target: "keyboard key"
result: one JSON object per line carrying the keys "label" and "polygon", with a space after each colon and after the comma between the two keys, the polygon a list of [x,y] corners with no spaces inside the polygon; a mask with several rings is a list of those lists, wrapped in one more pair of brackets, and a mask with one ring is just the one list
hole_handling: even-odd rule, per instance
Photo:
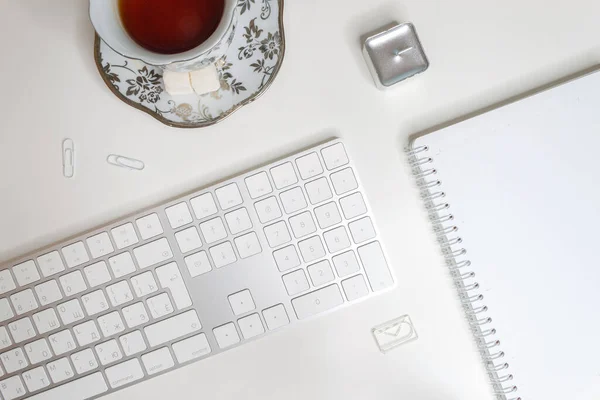
{"label": "keyboard key", "polygon": [[344,302],[338,286],[334,284],[292,300],[292,304],[298,318],[303,319],[326,311],[340,305]]}
{"label": "keyboard key", "polygon": [[235,327],[234,323],[229,323],[213,329],[214,336],[220,348],[223,349],[230,347],[240,342],[240,338]]}
{"label": "keyboard key", "polygon": [[99,365],[93,352],[92,349],[85,349],[85,350],[72,354],[70,358],[77,373],[82,374],[98,368]]}
{"label": "keyboard key", "polygon": [[102,290],[97,290],[97,291],[84,295],[81,299],[83,302],[84,307],[88,315],[92,316],[105,311],[108,310],[109,306],[108,302]]}
{"label": "keyboard key", "polygon": [[78,266],[85,263],[89,261],[89,257],[84,245],[83,242],[77,242],[62,249],[62,252],[68,267],[71,268]]}
{"label": "keyboard key", "polygon": [[0,354],[0,358],[7,374],[26,368],[29,365],[22,349],[20,348],[16,348],[11,350],[4,353]]}
{"label": "keyboard key", "polygon": [[290,233],[284,221],[280,221],[272,225],[265,227],[264,230],[267,240],[271,248],[277,247],[292,240],[291,239]]}
{"label": "keyboard key", "polygon": [[49,341],[52,347],[52,349],[55,355],[60,355],[64,353],[68,352],[76,348],[76,343],[72,336],[71,332],[67,329],[55,334],[49,336]]}
{"label": "keyboard key", "polygon": [[52,400],[75,399],[86,399],[94,397],[107,391],[108,389],[101,373],[100,372],[75,380],[58,387],[46,391],[34,396],[28,398],[28,400]]}
{"label": "keyboard key", "polygon": [[349,238],[345,226],[341,226],[339,227],[324,233],[325,242],[330,253],[335,253],[339,251],[347,248],[351,246],[350,238]]}
{"label": "keyboard key", "polygon": [[74,373],[67,358],[65,357],[47,364],[47,367],[50,374],[51,378],[54,383],[58,383],[63,381],[69,379],[74,376]]}
{"label": "keyboard key", "polygon": [[202,195],[189,200],[197,219],[202,219],[209,216],[217,213],[217,207],[213,197],[211,193],[206,193]]}
{"label": "keyboard key", "polygon": [[97,320],[104,337],[109,337],[113,335],[124,331],[125,327],[121,318],[118,312],[116,311],[100,317]]}
{"label": "keyboard key", "polygon": [[116,279],[135,272],[136,268],[130,253],[126,252],[110,258],[108,260],[112,271]]}
{"label": "keyboard key", "polygon": [[74,299],[58,305],[57,309],[63,324],[68,325],[72,323],[83,319],[83,310],[81,309],[81,305],[77,299]]}
{"label": "keyboard key", "polygon": [[133,300],[133,295],[127,282],[126,281],[122,281],[118,283],[106,287],[106,292],[113,307],[115,307]]}
{"label": "keyboard key", "polygon": [[246,185],[251,198],[254,199],[270,193],[273,191],[273,190],[266,172],[261,172],[245,179]]}
{"label": "keyboard key", "polygon": [[73,328],[74,333],[78,343],[82,347],[94,342],[100,340],[100,334],[98,330],[94,321],[88,321],[84,323],[79,325],[78,325]]}
{"label": "keyboard key", "polygon": [[284,209],[287,214],[290,214],[303,209],[308,206],[306,199],[302,190],[300,187],[296,187],[280,194],[280,198]]}
{"label": "keyboard key", "polygon": [[116,245],[118,249],[122,249],[135,244],[139,242],[136,232],[132,223],[128,223],[121,226],[112,229],[111,234]]}
{"label": "keyboard key", "polygon": [[366,217],[359,220],[353,222],[349,224],[349,228],[354,241],[354,242],[358,244],[373,238],[376,236],[375,230],[371,221],[370,217]]}
{"label": "keyboard key", "polygon": [[143,297],[158,290],[158,286],[151,272],[148,271],[142,274],[132,277],[130,282],[133,288],[134,293],[139,297]]}
{"label": "keyboard key", "polygon": [[25,395],[26,391],[21,379],[18,375],[7,379],[0,381],[0,392],[5,400],[13,400]]}
{"label": "keyboard key", "polygon": [[202,246],[202,242],[199,235],[198,231],[196,227],[192,226],[192,227],[186,229],[175,234],[176,241],[177,241],[179,248],[182,253],[186,253],[197,249]]}
{"label": "keyboard key", "polygon": [[186,312],[146,327],[144,329],[149,345],[153,347],[163,344],[194,332],[199,331],[202,327],[195,310],[191,310]]}
{"label": "keyboard key", "polygon": [[166,238],[163,238],[134,249],[134,255],[138,263],[139,268],[143,269],[173,258],[173,254]]}
{"label": "keyboard key", "polygon": [[232,246],[230,242],[226,242],[222,244],[211,248],[209,250],[210,253],[216,268],[220,268],[233,263],[238,260],[237,259]]}
{"label": "keyboard key", "polygon": [[162,318],[164,316],[173,313],[174,309],[172,304],[167,293],[164,293],[157,296],[147,299],[147,305],[150,310],[152,317],[156,319]]}
{"label": "keyboard key", "polygon": [[9,270],[7,269],[8,270],[4,270],[0,271],[0,294],[3,294],[13,290],[17,287],[16,286]]}
{"label": "keyboard key", "polygon": [[33,320],[37,329],[40,334],[43,334],[58,328],[60,327],[60,323],[57,315],[54,309],[51,308],[35,314],[33,316]]}
{"label": "keyboard key", "polygon": [[238,320],[238,324],[243,337],[247,339],[263,334],[265,330],[261,320],[258,314],[253,314],[246,317],[242,318]]}
{"label": "keyboard key", "polygon": [[192,302],[185,284],[179,269],[176,263],[170,263],[170,264],[157,268],[156,273],[158,279],[162,287],[169,289],[176,306],[179,310],[191,306]]}
{"label": "keyboard key", "polygon": [[50,359],[52,356],[52,354],[46,339],[40,339],[24,346],[24,349],[28,357],[31,364],[36,364],[43,361]]}
{"label": "keyboard key", "polygon": [[[65,269],[63,262],[58,251],[53,251],[37,258],[37,261],[43,276],[48,277],[57,273],[64,271]],[[0,283],[0,295],[2,292],[1,281]]]}
{"label": "keyboard key", "polygon": [[246,313],[255,309],[255,305],[250,291],[246,289],[237,293],[228,296],[228,299],[234,314],[237,315],[241,315]]}
{"label": "keyboard key", "polygon": [[28,289],[23,291],[16,293],[10,296],[10,298],[17,315],[21,315],[33,310],[37,308],[38,305],[32,290]]}
{"label": "keyboard key", "polygon": [[144,374],[138,359],[134,359],[127,361],[105,369],[105,374],[112,389],[132,383],[143,378]]}
{"label": "keyboard key", "polygon": [[212,267],[208,259],[208,257],[205,251],[201,251],[199,252],[188,256],[184,258],[189,273],[192,278],[199,276],[212,270]]}
{"label": "keyboard key", "polygon": [[311,204],[317,204],[332,198],[333,196],[331,189],[328,182],[326,178],[321,178],[314,181],[310,182],[305,185],[308,196]]}
{"label": "keyboard key", "polygon": [[[26,317],[19,320],[12,322],[8,325],[10,332],[15,343],[19,343],[27,340],[33,338],[36,334],[33,325],[31,321],[28,317]],[[0,343],[4,344],[3,334],[0,329]]]}
{"label": "keyboard key", "polygon": [[216,242],[227,237],[227,233],[224,226],[221,218],[218,217],[201,224],[200,225],[201,230],[205,240],[209,244]]}
{"label": "keyboard key", "polygon": [[309,289],[309,284],[303,269],[299,269],[282,277],[285,286],[287,291],[290,296],[300,293]]}
{"label": "keyboard key", "polygon": [[289,162],[285,163],[275,167],[270,170],[274,183],[277,189],[282,189],[298,182],[298,180],[292,164]]}
{"label": "keyboard key", "polygon": [[293,233],[296,238],[301,238],[315,232],[317,229],[314,221],[312,216],[310,212],[304,212],[304,213],[297,215],[293,217],[289,220],[291,228]]}
{"label": "keyboard key", "polygon": [[322,243],[320,236],[314,236],[299,243],[298,244],[303,260],[307,263],[314,261],[325,256],[325,250]]}
{"label": "keyboard key", "polygon": [[388,268],[381,246],[379,242],[374,242],[358,248],[358,253],[370,284],[371,288],[374,292],[384,289],[393,285],[393,279]]}
{"label": "keyboard key", "polygon": [[281,304],[280,304],[264,310],[263,311],[263,316],[269,330],[273,330],[289,324],[289,319],[285,307]]}
{"label": "keyboard key", "polygon": [[130,356],[141,352],[146,350],[147,347],[140,331],[135,331],[125,335],[121,336],[119,340],[124,351],[126,356]]}
{"label": "keyboard key", "polygon": [[354,273],[360,270],[359,264],[353,251],[349,251],[336,256],[332,260],[337,273],[339,277],[343,277]]}
{"label": "keyboard key", "polygon": [[124,358],[119,347],[116,340],[113,339],[95,346],[95,351],[102,366],[110,364]]}
{"label": "keyboard key", "polygon": [[163,233],[163,229],[157,214],[154,213],[136,220],[136,224],[139,232],[143,240],[146,240],[160,235]]}
{"label": "keyboard key", "polygon": [[35,286],[35,291],[39,300],[41,305],[44,306],[60,300],[63,298],[62,294],[56,281],[55,280],[51,280],[42,284]]}
{"label": "keyboard key", "polygon": [[123,307],[122,312],[128,327],[131,328],[144,324],[149,320],[149,318],[143,303],[140,302],[124,308]]}
{"label": "keyboard key", "polygon": [[98,258],[114,252],[114,248],[107,233],[103,232],[87,239],[86,238],[86,242],[90,251],[93,259]]}
{"label": "keyboard key", "polygon": [[320,286],[326,283],[333,281],[335,278],[333,271],[328,260],[324,260],[320,262],[312,265],[307,268],[309,275],[314,286]]}
{"label": "keyboard key", "polygon": [[165,211],[170,224],[173,229],[176,229],[187,224],[192,222],[193,220],[188,207],[186,203],[183,202],[176,205],[166,208]]}
{"label": "keyboard key", "polygon": [[111,277],[105,262],[102,261],[84,268],[84,272],[91,287],[95,287],[101,285],[110,281]]}
{"label": "keyboard key", "polygon": [[306,180],[323,173],[323,168],[320,161],[318,154],[314,152],[304,156],[296,159],[296,163],[297,167],[302,179]]}
{"label": "keyboard key", "polygon": [[294,245],[290,245],[274,252],[273,255],[277,265],[278,269],[283,272],[298,266],[301,264],[299,257]]}
{"label": "keyboard key", "polygon": [[151,375],[158,373],[173,367],[174,363],[173,359],[167,347],[165,347],[143,355],[141,358],[145,368],[148,374]]}
{"label": "keyboard key", "polygon": [[357,299],[368,295],[369,291],[362,275],[358,275],[356,276],[342,281],[342,286],[348,300],[348,301],[352,301]]}
{"label": "keyboard key", "polygon": [[81,271],[76,271],[60,277],[59,279],[64,292],[68,296],[74,295],[86,291],[87,287],[83,278]]}
{"label": "keyboard key", "polygon": [[3,322],[10,319],[15,316],[14,315],[14,314],[11,307],[9,302],[7,298],[4,298],[0,299],[0,322]]}
{"label": "keyboard key", "polygon": [[331,146],[324,148],[321,152],[326,166],[328,170],[332,170],[341,166],[348,164],[349,160],[346,152],[342,143],[338,143]]}
{"label": "keyboard key", "polygon": [[235,235],[251,228],[252,228],[252,223],[250,217],[246,208],[242,208],[224,215],[228,226],[231,233]]}
{"label": "keyboard key", "polygon": [[357,188],[358,188],[358,183],[352,169],[351,168],[347,168],[343,170],[335,173],[330,176],[336,194],[340,195],[348,192]]}
{"label": "keyboard key", "polygon": [[257,212],[260,222],[264,224],[279,218],[283,215],[275,197],[272,196],[264,200],[255,203],[255,208]]}
{"label": "keyboard key", "polygon": [[363,197],[361,193],[355,193],[351,195],[340,199],[340,203],[343,212],[346,219],[351,219],[358,216],[366,213],[367,209]]}
{"label": "keyboard key", "polygon": [[40,276],[35,265],[34,261],[30,260],[13,267],[13,272],[17,281],[20,286],[24,286],[37,281],[40,280]]}
{"label": "keyboard key", "polygon": [[34,392],[50,385],[50,381],[43,367],[37,367],[22,374],[23,379],[27,387],[30,392]]}
{"label": "keyboard key", "polygon": [[194,336],[176,343],[171,346],[179,363],[183,363],[207,355],[212,351],[205,334],[201,334]]}
{"label": "keyboard key", "polygon": [[227,210],[238,205],[242,204],[243,201],[237,185],[236,183],[232,183],[223,187],[214,190],[222,210]]}
{"label": "keyboard key", "polygon": [[11,339],[5,326],[0,326],[0,349],[3,349],[9,347],[12,343]]}
{"label": "keyboard key", "polygon": [[261,247],[257,236],[255,232],[250,232],[250,233],[234,239],[235,244],[238,250],[239,256],[244,259],[263,252]]}

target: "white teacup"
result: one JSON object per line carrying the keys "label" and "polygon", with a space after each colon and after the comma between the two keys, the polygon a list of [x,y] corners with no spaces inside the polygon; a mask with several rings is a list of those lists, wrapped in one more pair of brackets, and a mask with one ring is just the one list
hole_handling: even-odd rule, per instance
{"label": "white teacup", "polygon": [[185,52],[174,54],[159,54],[146,49],[138,44],[129,36],[122,23],[119,10],[119,0],[90,0],[90,17],[96,31],[102,40],[116,52],[126,57],[140,60],[148,64],[179,72],[189,72],[203,68],[213,63],[224,55],[233,40],[237,23],[237,0],[225,0],[225,6],[221,20],[215,32],[206,40],[198,46]]}

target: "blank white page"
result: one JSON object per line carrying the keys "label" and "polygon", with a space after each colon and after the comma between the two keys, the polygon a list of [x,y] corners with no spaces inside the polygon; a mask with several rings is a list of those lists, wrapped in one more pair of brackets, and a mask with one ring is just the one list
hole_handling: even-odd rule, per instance
{"label": "blank white page", "polygon": [[524,400],[600,400],[600,72],[596,72],[557,87],[416,139],[413,147],[427,145],[448,203],[474,272],[494,327],[514,379],[511,383],[518,387],[518,395]]}

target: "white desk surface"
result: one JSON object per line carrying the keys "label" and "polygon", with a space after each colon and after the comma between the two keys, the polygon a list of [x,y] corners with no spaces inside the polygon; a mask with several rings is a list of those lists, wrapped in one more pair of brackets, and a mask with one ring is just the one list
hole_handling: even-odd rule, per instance
{"label": "white desk surface", "polygon": [[[196,130],[178,130],[164,126],[147,115],[124,104],[107,89],[97,73],[92,54],[93,30],[87,19],[86,0],[20,0],[0,4],[0,77],[4,95],[0,100],[0,260],[4,261],[35,249],[292,152],[332,136],[344,137],[361,175],[400,282],[398,290],[276,334],[224,354],[108,396],[109,400],[174,398],[265,399],[360,399],[477,400],[492,399],[488,382],[468,332],[447,273],[442,264],[402,152],[409,135],[446,122],[593,65],[600,61],[600,3],[592,0],[574,0],[556,5],[541,0],[480,2],[475,0],[429,1],[288,0],[284,10],[287,48],[283,67],[271,88],[260,99],[213,127]],[[431,63],[430,70],[384,93],[375,89],[361,54],[359,36],[394,20],[414,22]],[[369,328],[403,314],[410,314],[420,335],[417,341],[384,355],[377,352]],[[77,177],[71,181],[62,177],[60,144],[64,137],[73,137],[77,146]],[[104,157],[112,152],[144,159],[148,168],[139,174],[108,166]]]}

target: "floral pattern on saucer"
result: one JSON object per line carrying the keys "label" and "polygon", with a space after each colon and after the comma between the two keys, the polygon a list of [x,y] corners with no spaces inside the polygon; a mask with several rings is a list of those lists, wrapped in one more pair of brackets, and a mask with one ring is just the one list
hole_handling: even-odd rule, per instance
{"label": "floral pattern on saucer", "polygon": [[127,58],[115,52],[96,35],[95,58],[98,69],[104,81],[114,94],[128,104],[147,113],[163,123],[173,127],[194,128],[205,127],[220,121],[241,107],[253,101],[268,88],[277,75],[283,60],[285,49],[283,26],[283,0],[238,0],[238,23],[235,35],[226,55],[217,62],[221,84],[220,90],[200,96],[194,94],[181,96],[170,96],[164,89],[161,69],[137,60]]}

